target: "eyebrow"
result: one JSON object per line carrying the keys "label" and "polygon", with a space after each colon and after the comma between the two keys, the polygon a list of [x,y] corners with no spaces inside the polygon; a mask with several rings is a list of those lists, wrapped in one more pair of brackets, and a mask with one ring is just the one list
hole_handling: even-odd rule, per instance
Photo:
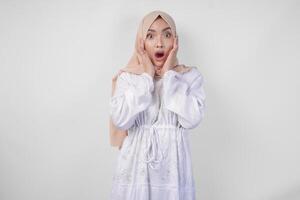
{"label": "eyebrow", "polygon": [[[167,27],[163,29],[162,32],[168,29],[172,29],[169,27]],[[150,29],[147,31],[156,32],[155,30],[151,29]]]}

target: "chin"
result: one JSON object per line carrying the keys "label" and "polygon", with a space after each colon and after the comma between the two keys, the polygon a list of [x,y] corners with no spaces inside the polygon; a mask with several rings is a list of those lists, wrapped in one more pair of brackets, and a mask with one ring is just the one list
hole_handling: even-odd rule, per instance
{"label": "chin", "polygon": [[165,62],[166,61],[162,61],[160,62],[155,62],[155,66],[159,68],[162,68]]}

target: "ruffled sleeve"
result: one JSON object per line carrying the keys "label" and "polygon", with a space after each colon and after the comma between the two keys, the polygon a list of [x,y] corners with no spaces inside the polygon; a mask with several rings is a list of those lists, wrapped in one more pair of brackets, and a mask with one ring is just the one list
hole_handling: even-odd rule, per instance
{"label": "ruffled sleeve", "polygon": [[198,126],[202,120],[204,116],[205,106],[205,95],[203,85],[204,80],[202,74],[194,67],[191,71],[186,73],[187,74],[182,74],[173,70],[169,70],[164,74],[163,81],[163,100],[165,105],[167,109],[177,114],[179,123],[183,127],[187,129],[192,129]]}
{"label": "ruffled sleeve", "polygon": [[118,77],[116,83],[115,91],[113,95],[110,99],[110,113],[112,121],[117,128],[122,130],[126,130],[130,128],[133,124],[139,113],[147,109],[151,103],[152,95],[154,88],[153,78],[145,72],[140,75],[134,75],[130,73],[126,72],[122,72]]}

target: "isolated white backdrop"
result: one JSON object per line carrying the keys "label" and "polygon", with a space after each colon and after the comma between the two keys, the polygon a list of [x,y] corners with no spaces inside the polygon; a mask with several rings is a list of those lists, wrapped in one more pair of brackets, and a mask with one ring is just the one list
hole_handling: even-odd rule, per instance
{"label": "isolated white backdrop", "polygon": [[111,91],[111,77],[118,69],[126,64],[132,54],[137,26],[143,16],[150,11],[158,9],[168,12],[175,20],[179,36],[179,62],[188,65],[197,66],[204,76],[207,99],[207,111],[202,124],[191,132],[191,147],[198,200],[300,200],[300,129],[299,125],[300,47],[300,8],[299,1],[249,1],[148,1],[144,0],[128,1],[66,1],[0,0],[0,196],[0,200],[93,200],[108,199],[118,150],[109,146],[108,121],[109,111],[108,102]]}

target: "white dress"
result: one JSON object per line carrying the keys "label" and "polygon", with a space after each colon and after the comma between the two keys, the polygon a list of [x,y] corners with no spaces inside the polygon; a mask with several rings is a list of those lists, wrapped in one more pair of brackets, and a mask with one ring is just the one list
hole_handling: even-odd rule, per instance
{"label": "white dress", "polygon": [[122,72],[117,79],[116,90],[110,101],[110,113],[113,122],[119,129],[128,130],[128,135],[125,139],[118,155],[117,164],[114,170],[114,174],[110,199],[113,200],[195,200],[195,188],[189,143],[189,134],[188,129],[192,129],[199,125],[203,118],[205,105],[205,94],[203,88],[203,76],[195,66],[190,71],[182,74],[173,70],[168,70],[160,80],[152,77],[146,73],[139,75],[126,72]]}

